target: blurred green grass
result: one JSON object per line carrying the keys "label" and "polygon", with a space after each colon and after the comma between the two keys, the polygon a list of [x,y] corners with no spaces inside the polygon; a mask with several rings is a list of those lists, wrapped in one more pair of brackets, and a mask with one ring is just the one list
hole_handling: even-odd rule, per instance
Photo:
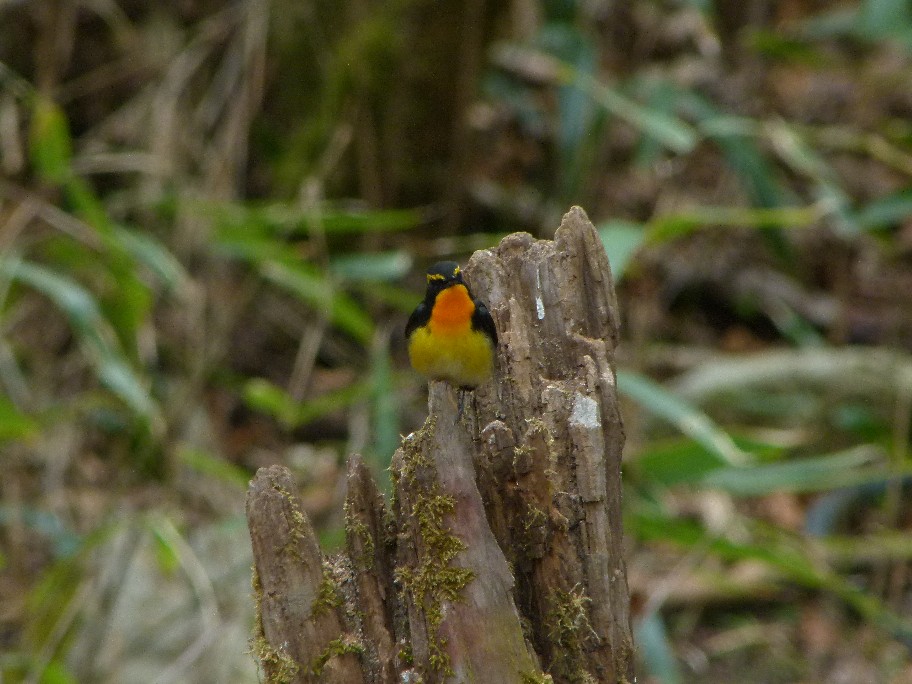
{"label": "blurred green grass", "polygon": [[[483,24],[454,23],[430,3],[389,1],[372,4],[314,2],[175,8],[61,8],[37,1],[0,6],[0,312],[0,441],[5,451],[0,588],[11,606],[0,622],[0,676],[7,681],[149,681],[256,681],[245,643],[251,618],[242,487],[257,466],[280,460],[294,467],[325,540],[339,540],[336,488],[346,453],[360,451],[381,475],[399,439],[420,418],[423,389],[404,366],[399,329],[419,294],[421,268],[440,257],[462,258],[517,229],[547,237],[569,204],[583,204],[601,232],[628,321],[617,380],[630,436],[625,468],[625,503],[642,667],[656,682],[699,681],[701,676],[682,656],[714,601],[736,596],[728,614],[756,625],[752,591],[787,604],[799,589],[834,602],[840,641],[852,642],[853,620],[874,625],[882,641],[872,659],[898,677],[890,645],[908,643],[907,584],[889,585],[910,563],[907,543],[912,362],[907,339],[877,329],[858,347],[820,300],[859,275],[839,253],[810,266],[805,241],[821,235],[904,283],[912,200],[912,127],[900,87],[912,66],[912,12],[901,0],[862,0],[832,11],[796,3],[795,15],[729,23],[716,2],[635,2],[606,18],[584,3],[537,3],[523,22],[491,7]],[[675,329],[674,293],[712,276],[754,348],[732,354],[711,322],[693,319]],[[737,281],[719,245],[740,245],[781,284],[759,294]],[[768,501],[786,502],[803,516],[797,528],[763,510]],[[660,307],[662,321],[637,334],[638,307]],[[823,665],[783,663],[798,678],[827,678]],[[675,594],[688,578],[701,582],[697,601]],[[727,654],[708,654],[709,672],[724,672]],[[910,314],[899,304],[891,310],[901,332]],[[738,580],[745,568],[758,568],[762,583]],[[73,59],[64,64],[54,45],[69,44]],[[858,103],[827,80],[861,92]],[[877,308],[869,287],[858,308]],[[660,297],[640,295],[665,282]]]}

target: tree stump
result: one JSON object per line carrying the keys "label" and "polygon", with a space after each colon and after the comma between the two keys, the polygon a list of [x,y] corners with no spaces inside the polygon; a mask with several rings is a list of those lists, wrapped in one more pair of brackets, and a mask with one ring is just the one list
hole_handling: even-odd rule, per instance
{"label": "tree stump", "polygon": [[347,544],[345,553],[324,559],[298,500],[290,473],[280,465],[259,470],[250,487],[246,505],[254,556],[254,590],[258,608],[254,650],[270,682],[426,682],[528,683],[633,682],[628,590],[622,550],[620,459],[624,436],[618,408],[613,361],[617,342],[618,314],[608,261],[597,233],[581,208],[566,213],[553,241],[537,241],[527,234],[508,235],[497,248],[475,253],[463,272],[474,293],[487,304],[497,324],[500,341],[493,381],[475,390],[457,422],[456,391],[443,383],[430,383],[428,419],[420,430],[405,437],[392,462],[393,498],[387,505],[360,457],[350,458],[345,509]]}

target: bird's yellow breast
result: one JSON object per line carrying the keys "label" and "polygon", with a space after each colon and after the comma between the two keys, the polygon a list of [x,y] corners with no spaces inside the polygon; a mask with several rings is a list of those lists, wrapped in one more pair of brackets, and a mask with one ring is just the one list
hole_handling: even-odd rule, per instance
{"label": "bird's yellow breast", "polygon": [[408,350],[411,363],[416,370],[431,379],[444,380],[458,386],[473,387],[483,383],[491,374],[494,356],[493,342],[482,332],[472,329],[471,320],[475,307],[464,285],[455,285],[444,290],[437,295],[428,324],[413,331],[409,339]]}

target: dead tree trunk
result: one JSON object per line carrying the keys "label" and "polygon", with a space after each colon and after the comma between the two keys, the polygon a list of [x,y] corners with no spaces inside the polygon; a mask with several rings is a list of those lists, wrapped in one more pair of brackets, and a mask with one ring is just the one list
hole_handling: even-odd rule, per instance
{"label": "dead tree trunk", "polygon": [[362,461],[356,455],[349,462],[346,510],[347,552],[333,558],[322,558],[287,469],[276,466],[260,470],[251,484],[246,505],[255,561],[254,587],[258,608],[254,649],[270,682],[475,682],[479,684],[621,682],[633,681],[628,590],[622,554],[620,459],[624,436],[618,409],[613,362],[619,317],[607,259],[597,234],[583,211],[575,206],[565,217],[553,241],[537,241],[527,234],[511,234],[495,249],[475,253],[463,272],[475,293],[490,306],[501,338],[494,380],[475,391],[458,423],[455,391],[441,382],[430,386],[429,417],[421,429],[405,438],[393,459],[394,499],[387,506]]}

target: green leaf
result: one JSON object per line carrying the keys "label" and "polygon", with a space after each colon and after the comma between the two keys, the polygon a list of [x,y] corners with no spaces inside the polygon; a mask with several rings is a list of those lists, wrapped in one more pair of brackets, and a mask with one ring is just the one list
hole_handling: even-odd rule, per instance
{"label": "green leaf", "polygon": [[172,539],[167,534],[163,534],[159,526],[152,524],[152,536],[154,543],[154,557],[161,572],[166,575],[173,575],[181,566],[180,550],[174,546]]}
{"label": "green leaf", "polygon": [[603,245],[608,256],[613,278],[617,282],[623,278],[629,262],[633,255],[642,245],[645,241],[646,233],[645,228],[640,224],[618,220],[600,223],[597,229]]}
{"label": "green leaf", "polygon": [[39,431],[39,425],[36,420],[19,410],[12,401],[5,397],[0,396],[0,441],[21,440],[34,436]]}
{"label": "green leaf", "polygon": [[676,684],[681,681],[681,674],[674,653],[674,649],[668,635],[663,618],[658,612],[653,611],[644,616],[636,623],[635,630],[637,647],[648,675],[663,684]]}
{"label": "green leaf", "polygon": [[65,182],[71,175],[72,142],[67,121],[63,111],[52,101],[43,97],[36,97],[34,102],[30,135],[30,147],[32,163],[36,171],[44,180],[56,184]]}
{"label": "green leaf", "polygon": [[752,204],[762,207],[775,207],[783,205],[786,200],[786,192],[782,184],[778,181],[774,167],[761,153],[758,147],[750,137],[741,135],[727,135],[718,134],[711,136],[722,150],[728,164],[741,180],[742,184],[749,195]]}
{"label": "green leaf", "polygon": [[329,278],[311,267],[301,264],[292,264],[276,261],[269,261],[260,266],[263,276],[278,285],[285,288],[316,309],[323,312],[333,324],[364,345],[372,339],[374,332],[374,324],[369,315],[350,297],[342,292],[335,290]]}
{"label": "green leaf", "polygon": [[778,178],[774,167],[760,150],[754,139],[762,130],[756,121],[741,117],[730,116],[721,111],[708,99],[694,92],[663,83],[658,90],[668,90],[676,108],[694,120],[700,133],[718,145],[730,168],[738,175],[753,204],[760,207],[776,207],[785,204],[787,195],[785,188]]}
{"label": "green leaf", "polygon": [[617,375],[617,385],[619,392],[637,403],[645,410],[667,421],[676,427],[683,433],[729,464],[738,465],[748,463],[753,457],[739,448],[728,434],[717,425],[703,412],[693,405],[670,392],[645,376],[631,372],[619,371]]}
{"label": "green leaf", "polygon": [[393,232],[409,230],[418,226],[425,220],[424,211],[417,209],[387,209],[383,210],[359,211],[333,210],[326,211],[320,216],[321,226],[328,234],[363,234],[381,232]]}
{"label": "green leaf", "polygon": [[716,356],[709,362],[700,365],[678,378],[675,384],[677,392],[695,402],[703,402],[711,397],[733,392],[755,394],[762,387],[786,387],[792,393],[801,388],[817,388],[812,396],[819,397],[822,389],[824,397],[835,392],[851,391],[852,395],[866,395],[873,401],[893,401],[893,397],[912,377],[912,359],[906,354],[885,349],[861,348],[829,348],[823,347],[800,350],[779,350],[760,353],[749,356]]}
{"label": "green leaf", "polygon": [[124,401],[140,416],[151,417],[155,411],[155,405],[148,392],[145,382],[122,357],[111,350],[107,350],[97,362],[98,366],[98,375],[101,383]]}
{"label": "green leaf", "polygon": [[912,637],[912,624],[892,611],[882,600],[818,562],[816,548],[803,539],[778,528],[763,525],[747,520],[741,520],[739,527],[745,527],[744,534],[749,535],[749,541],[733,541],[718,534],[712,534],[693,521],[676,519],[658,511],[629,511],[624,521],[631,534],[643,540],[661,540],[673,542],[689,549],[699,548],[725,561],[756,561],[776,570],[786,578],[802,586],[832,593],[861,614],[865,618],[903,638]]}
{"label": "green leaf", "polygon": [[[596,105],[591,94],[573,84],[564,84],[557,90],[557,104],[558,110],[556,135],[560,162],[561,193],[565,197],[571,197],[576,194],[595,152],[595,147],[591,143],[600,119],[604,119]],[[570,22],[548,22],[541,30],[536,40],[538,47],[565,63],[580,78],[590,79],[594,77],[597,61],[597,53],[590,38],[577,26]]]}
{"label": "green leaf", "polygon": [[247,488],[251,476],[242,468],[214,454],[187,446],[180,446],[177,450],[176,454],[179,461],[198,473],[212,477],[225,483],[243,490]]}
{"label": "green leaf", "polygon": [[330,273],[341,280],[353,283],[370,282],[389,282],[399,280],[411,271],[413,260],[410,254],[403,250],[396,250],[387,252],[375,253],[363,253],[347,255],[332,258],[329,265]]}
{"label": "green leaf", "polygon": [[701,445],[688,438],[678,438],[648,445],[625,471],[633,470],[645,484],[669,487],[674,485],[698,482],[709,472],[723,467],[728,463],[715,453],[708,450]]}
{"label": "green leaf", "polygon": [[604,84],[585,72],[581,72],[571,64],[555,60],[554,67],[560,82],[569,85],[574,85],[590,95],[593,99],[609,113],[623,120],[644,134],[652,137],[665,147],[679,154],[686,154],[693,150],[699,141],[699,134],[691,125],[676,117],[641,105],[615,89]]}
{"label": "green leaf", "polygon": [[807,41],[784,33],[778,30],[753,29],[748,39],[751,48],[763,57],[773,61],[778,61],[800,65],[821,68],[826,65],[826,59],[823,52]]}
{"label": "green leaf", "polygon": [[362,381],[303,402],[298,402],[283,389],[262,378],[255,378],[248,381],[243,387],[243,397],[248,406],[271,415],[287,428],[292,429],[313,421],[330,413],[344,408],[368,395],[370,391],[369,381]]}
{"label": "green leaf", "polygon": [[889,476],[889,467],[881,450],[871,446],[863,445],[849,450],[823,456],[803,458],[783,463],[764,464],[745,467],[726,467],[707,472],[701,479],[701,484],[706,487],[720,489],[739,496],[757,496],[777,492],[811,492],[828,490],[875,481],[880,481]]}
{"label": "green leaf", "polygon": [[[694,485],[701,485],[707,474],[728,467],[727,463],[717,454],[708,450],[702,445],[685,436],[648,442],[625,471],[633,473],[638,483],[668,487],[681,484]],[[783,446],[768,443],[742,437],[733,438],[739,448],[764,462],[781,459],[785,451]],[[744,471],[750,467],[739,468],[733,468]]]}
{"label": "green leaf", "polygon": [[270,260],[294,262],[300,259],[296,246],[281,239],[251,227],[235,226],[221,226],[217,232],[215,246],[217,252],[229,258],[238,259],[253,263],[264,262]]}
{"label": "green leaf", "polygon": [[879,40],[885,36],[909,30],[912,25],[912,4],[907,0],[863,0],[860,5],[859,20],[857,27],[859,34],[874,40]]}
{"label": "green leaf", "polygon": [[1,259],[0,264],[0,275],[26,284],[45,295],[60,309],[65,313],[73,327],[82,332],[102,324],[101,310],[95,298],[84,288],[76,282],[49,269],[39,265],[17,259]]}
{"label": "green leaf", "polygon": [[65,663],[57,659],[51,659],[40,673],[39,684],[77,684],[77,680],[75,676],[71,674]]}
{"label": "green leaf", "polygon": [[182,288],[188,280],[188,275],[179,260],[161,243],[150,235],[121,227],[117,227],[115,231],[116,238],[135,261],[144,265],[169,288],[176,289]]}
{"label": "green leaf", "polygon": [[781,159],[795,171],[807,177],[813,183],[816,205],[841,233],[848,235],[855,235],[859,229],[851,209],[851,199],[841,185],[839,176],[827,162],[804,138],[795,128],[784,123],[769,123],[767,127],[770,139]]}
{"label": "green leaf", "polygon": [[810,226],[822,217],[822,209],[816,205],[807,207],[756,208],[738,207],[698,207],[690,211],[658,217],[650,222],[647,237],[649,242],[663,242],[678,238],[709,227],[735,228],[744,227],[762,230],[796,229]]}
{"label": "green leaf", "polygon": [[62,184],[66,196],[76,214],[86,223],[94,228],[103,239],[108,250],[115,254],[120,245],[112,242],[113,224],[104,205],[87,181],[80,177],[73,175],[66,179]]}
{"label": "green leaf", "polygon": [[857,211],[855,215],[855,219],[860,227],[867,230],[874,229],[887,228],[909,220],[912,215],[912,189],[906,189],[896,193],[875,199]]}
{"label": "green leaf", "polygon": [[246,404],[253,409],[266,413],[272,416],[286,427],[294,427],[298,425],[297,414],[298,416],[299,403],[290,396],[285,390],[262,378],[255,378],[246,382],[243,389],[243,397]]}
{"label": "green leaf", "polygon": [[155,406],[143,381],[131,366],[119,348],[110,323],[103,315],[95,298],[84,288],[73,280],[42,266],[20,260],[2,259],[0,263],[0,274],[29,286],[48,297],[67,317],[74,332],[93,363],[99,380],[138,414],[148,419],[155,411]]}
{"label": "green leaf", "polygon": [[43,571],[31,588],[27,598],[28,620],[23,631],[23,641],[28,648],[38,653],[68,610],[72,608],[71,604],[84,582],[91,581],[90,559],[97,550],[117,532],[126,529],[129,518],[120,515],[111,522],[103,523],[77,539],[77,543],[70,553],[59,558]]}

